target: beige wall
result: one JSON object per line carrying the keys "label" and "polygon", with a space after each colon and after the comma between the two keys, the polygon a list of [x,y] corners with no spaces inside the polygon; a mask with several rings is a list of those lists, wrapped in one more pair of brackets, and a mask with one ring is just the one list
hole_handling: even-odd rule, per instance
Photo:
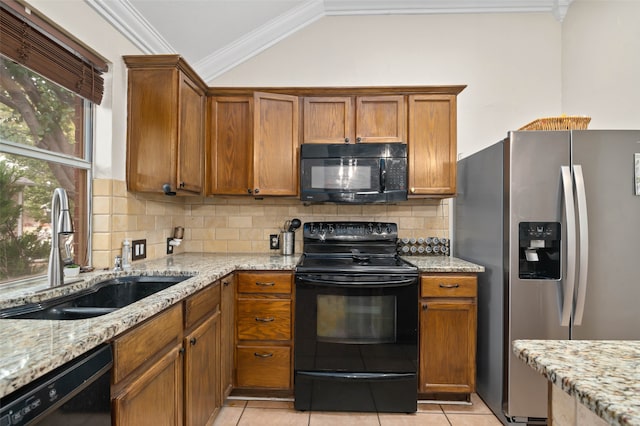
{"label": "beige wall", "polygon": [[[94,199],[93,266],[97,268],[112,267],[115,256],[121,254],[121,246],[124,239],[147,239],[148,259],[166,257],[166,241],[175,226],[183,226],[185,230],[183,242],[173,252],[246,252],[269,253],[269,235],[278,233],[286,219],[299,218],[302,222],[338,220],[389,221],[398,223],[401,237],[449,237],[448,224],[448,202],[437,200],[414,200],[396,205],[305,205],[297,199],[275,197],[259,200],[248,197],[167,197],[163,195],[134,194],[126,191],[125,181],[94,180]],[[301,238],[298,232],[296,243],[296,252],[301,253]]]}

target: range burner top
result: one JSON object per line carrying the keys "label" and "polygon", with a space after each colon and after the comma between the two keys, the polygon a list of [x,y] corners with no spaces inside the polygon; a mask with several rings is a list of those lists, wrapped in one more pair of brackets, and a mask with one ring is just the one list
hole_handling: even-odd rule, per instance
{"label": "range burner top", "polygon": [[417,267],[399,257],[396,251],[397,227],[396,223],[352,222],[312,222],[303,224],[303,254],[296,268],[296,273],[323,273],[346,274],[354,273],[363,274],[417,274]]}

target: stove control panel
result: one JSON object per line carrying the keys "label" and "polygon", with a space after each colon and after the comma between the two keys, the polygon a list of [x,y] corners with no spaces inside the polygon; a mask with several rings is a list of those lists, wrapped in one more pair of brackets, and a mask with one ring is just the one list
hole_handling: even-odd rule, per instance
{"label": "stove control panel", "polygon": [[396,241],[398,234],[397,223],[375,222],[309,222],[303,224],[303,239],[308,240],[333,241]]}

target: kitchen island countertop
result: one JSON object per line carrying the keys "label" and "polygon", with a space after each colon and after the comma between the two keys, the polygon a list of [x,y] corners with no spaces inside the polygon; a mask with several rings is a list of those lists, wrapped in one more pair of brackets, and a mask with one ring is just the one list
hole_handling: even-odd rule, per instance
{"label": "kitchen island countertop", "polygon": [[515,355],[555,385],[576,399],[594,413],[611,425],[640,425],[640,341],[539,340],[517,340],[512,343]]}
{"label": "kitchen island countertop", "polygon": [[[193,277],[109,314],[90,319],[61,321],[0,319],[0,375],[0,397],[4,396],[100,344],[111,340],[118,335],[221,278],[237,270],[293,270],[300,256],[285,256],[268,254],[212,254],[186,253],[143,262],[135,262],[131,270],[118,272],[103,271],[81,274],[79,281],[56,288],[50,289],[43,283],[21,288],[13,287],[0,288],[0,308],[36,302],[82,290],[97,282],[119,276],[136,275],[193,275]],[[407,257],[422,272],[482,272],[484,267],[451,257]]]}

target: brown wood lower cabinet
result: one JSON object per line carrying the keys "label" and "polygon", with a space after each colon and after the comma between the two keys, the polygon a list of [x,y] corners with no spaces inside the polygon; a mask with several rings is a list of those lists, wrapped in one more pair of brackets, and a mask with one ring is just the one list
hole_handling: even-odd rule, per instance
{"label": "brown wood lower cabinet", "polygon": [[223,401],[221,350],[221,282],[216,281],[193,295],[160,313],[113,340],[114,357],[113,378],[111,394],[114,411],[114,426],[137,426],[178,425],[192,426],[211,425]]}
{"label": "brown wood lower cabinet", "polygon": [[145,371],[131,381],[113,398],[114,420],[114,425],[182,425],[182,389],[180,385],[182,381],[182,370],[181,345],[173,347],[162,356]]}
{"label": "brown wood lower cabinet", "polygon": [[184,352],[184,409],[186,426],[192,426],[211,425],[218,411],[222,407],[220,347],[221,287],[220,280],[212,284],[185,300],[185,333],[183,342]]}
{"label": "brown wood lower cabinet", "polygon": [[475,392],[476,358],[477,290],[477,279],[475,274],[458,274],[445,273],[424,275],[421,277],[420,324],[419,368],[419,393],[432,395],[443,394],[464,394],[468,398],[469,394]]}
{"label": "brown wood lower cabinet", "polygon": [[234,364],[235,342],[235,277],[233,274],[221,279],[221,355],[221,393],[223,401],[230,394],[233,388]]}
{"label": "brown wood lower cabinet", "polygon": [[220,382],[220,313],[218,309],[214,314],[197,327],[193,332],[186,336],[184,340],[185,354],[185,387],[184,391],[185,405],[185,422],[186,426],[211,425],[218,410],[222,405],[222,400]]}
{"label": "brown wood lower cabinet", "polygon": [[291,362],[291,348],[288,346],[269,346],[265,345],[255,346],[239,346],[237,348],[237,359],[238,363],[237,374],[237,386],[243,388],[263,388],[286,389],[290,388]]}
{"label": "brown wood lower cabinet", "polygon": [[236,370],[235,387],[241,389],[292,390],[292,353],[293,347],[292,334],[292,292],[293,274],[289,272],[280,272],[267,271],[263,272],[237,272],[236,321]]}

